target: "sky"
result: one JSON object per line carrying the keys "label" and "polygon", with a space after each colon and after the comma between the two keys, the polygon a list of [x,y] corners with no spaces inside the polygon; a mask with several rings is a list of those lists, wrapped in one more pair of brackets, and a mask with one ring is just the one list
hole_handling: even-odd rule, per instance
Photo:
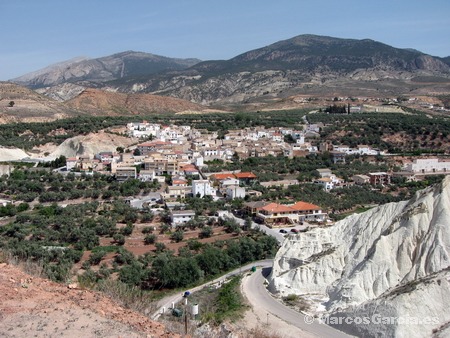
{"label": "sky", "polygon": [[202,60],[229,59],[242,53],[302,34],[315,34],[341,38],[372,39],[399,48],[413,48],[430,55],[442,57],[450,56],[450,0],[444,0],[274,0],[164,0],[4,0],[0,0],[0,80],[5,81],[48,66],[80,56],[95,58],[129,50],[146,52],[169,57],[186,58],[198,58]]}

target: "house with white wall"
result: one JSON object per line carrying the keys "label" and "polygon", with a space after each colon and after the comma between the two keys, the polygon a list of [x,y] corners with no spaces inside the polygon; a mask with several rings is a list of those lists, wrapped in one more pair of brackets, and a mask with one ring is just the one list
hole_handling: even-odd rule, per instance
{"label": "house with white wall", "polygon": [[405,171],[416,174],[445,174],[450,173],[450,161],[442,160],[435,158],[427,158],[423,159],[416,159],[411,163],[407,164],[404,169]]}
{"label": "house with white wall", "polygon": [[192,193],[194,197],[214,196],[216,195],[216,191],[212,186],[209,180],[193,180],[192,183]]}
{"label": "house with white wall", "polygon": [[193,219],[195,216],[195,212],[192,210],[172,210],[170,214],[170,217],[172,226],[178,226],[186,223]]}

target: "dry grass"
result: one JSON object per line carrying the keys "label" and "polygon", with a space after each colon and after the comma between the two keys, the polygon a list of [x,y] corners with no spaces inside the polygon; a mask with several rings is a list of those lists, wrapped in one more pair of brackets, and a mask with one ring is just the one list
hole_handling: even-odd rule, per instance
{"label": "dry grass", "polygon": [[153,296],[150,292],[144,291],[137,287],[130,286],[126,284],[119,281],[105,280],[98,284],[98,289],[103,293],[109,297],[115,302],[122,305],[123,307],[131,309],[144,314],[152,313],[157,310],[157,302]]}
{"label": "dry grass", "polygon": [[45,277],[43,263],[40,261],[36,262],[29,259],[25,260],[20,260],[17,256],[13,256],[10,252],[6,251],[0,251],[0,263],[5,263],[19,267],[23,271],[28,274],[32,276],[39,277]]}
{"label": "dry grass", "polygon": [[300,312],[304,311],[308,311],[310,309],[310,305],[305,299],[300,296],[294,294],[290,294],[287,296],[282,298],[283,302],[287,305],[295,309],[295,310]]}
{"label": "dry grass", "polygon": [[282,338],[282,336],[265,328],[264,329],[259,327],[251,330],[245,337],[246,338]]}

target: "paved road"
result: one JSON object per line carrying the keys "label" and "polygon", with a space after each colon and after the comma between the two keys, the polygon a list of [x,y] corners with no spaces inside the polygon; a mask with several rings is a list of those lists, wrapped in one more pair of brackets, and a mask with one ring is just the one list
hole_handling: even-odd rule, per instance
{"label": "paved road", "polygon": [[350,336],[325,324],[321,324],[315,320],[312,324],[307,324],[304,320],[308,321],[313,318],[304,315],[284,305],[275,299],[269,294],[264,285],[265,276],[268,276],[271,270],[271,266],[267,268],[259,269],[245,280],[243,289],[252,307],[262,309],[271,314],[302,330],[320,337],[328,338],[349,338]]}
{"label": "paved road", "polygon": [[[271,267],[273,263],[273,259],[268,259],[247,264],[224,275],[214,280],[201,285],[194,288],[188,289],[191,293],[202,289],[210,285],[219,283],[231,276],[236,275],[249,270],[254,266],[261,267]],[[163,307],[167,312],[171,307],[173,302],[176,304],[183,300],[183,295],[180,293],[165,297],[158,302],[157,306],[158,310],[153,314],[152,314],[151,318],[155,320],[159,318],[162,313]]]}
{"label": "paved road", "polygon": [[[207,286],[221,282],[229,277],[251,269],[254,266],[258,267],[257,271],[250,276],[245,282],[244,290],[247,298],[253,307],[263,309],[267,312],[302,330],[324,338],[349,338],[350,336],[329,326],[315,322],[311,324],[306,324],[304,315],[291,309],[272,297],[266,289],[264,285],[265,277],[270,273],[273,263],[273,259],[268,259],[247,264],[224,275],[214,280],[189,290],[191,293],[202,289]],[[163,308],[168,312],[174,302],[176,304],[182,301],[183,295],[180,293],[162,298],[158,303],[158,310],[150,316],[153,320],[157,320],[162,313]]]}

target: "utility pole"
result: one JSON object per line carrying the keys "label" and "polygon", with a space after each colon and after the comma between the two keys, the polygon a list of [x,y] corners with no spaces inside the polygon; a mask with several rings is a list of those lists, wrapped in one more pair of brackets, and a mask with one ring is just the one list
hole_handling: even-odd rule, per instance
{"label": "utility pole", "polygon": [[184,331],[184,337],[188,336],[187,335],[188,329],[188,322],[187,313],[188,309],[187,305],[188,301],[187,300],[187,296],[185,299],[185,314],[184,318],[185,316]]}
{"label": "utility pole", "polygon": [[188,325],[187,310],[187,306],[185,306],[185,331],[184,329],[185,338],[187,335],[188,329]]}

